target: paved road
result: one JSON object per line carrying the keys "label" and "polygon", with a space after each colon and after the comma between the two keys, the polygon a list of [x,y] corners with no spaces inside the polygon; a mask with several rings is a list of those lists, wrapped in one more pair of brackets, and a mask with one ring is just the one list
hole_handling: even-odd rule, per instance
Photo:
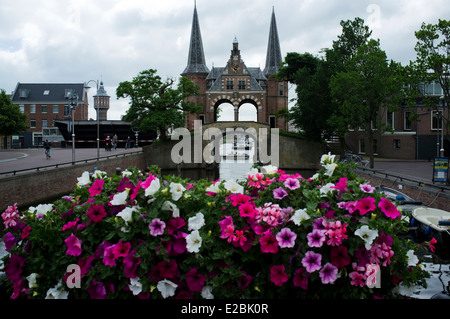
{"label": "paved road", "polygon": [[[0,173],[8,172],[12,171],[39,167],[58,164],[68,163],[72,163],[72,148],[57,148],[51,149],[51,159],[46,159],[43,147],[36,149],[4,150],[0,150]],[[80,148],[75,150],[75,161],[93,159],[97,158],[97,148]],[[106,152],[104,148],[100,148],[99,156],[104,157],[114,155],[141,151],[143,148],[136,148],[126,149],[122,148]],[[0,178],[5,175],[0,174]]]}
{"label": "paved road", "polygon": [[390,174],[412,179],[417,181],[421,181],[431,183],[433,178],[433,162],[425,161],[397,161],[379,160],[375,160],[374,169],[381,172],[385,172]]}

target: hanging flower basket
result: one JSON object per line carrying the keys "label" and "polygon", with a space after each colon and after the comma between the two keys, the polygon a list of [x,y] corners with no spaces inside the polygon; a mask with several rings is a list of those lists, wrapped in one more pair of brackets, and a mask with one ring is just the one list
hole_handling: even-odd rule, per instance
{"label": "hanging flower basket", "polygon": [[415,253],[418,247],[412,242],[397,235],[407,231],[408,218],[370,185],[353,173],[351,165],[335,162],[333,155],[327,154],[321,158],[322,169],[308,180],[297,174],[287,174],[270,165],[252,170],[244,181],[192,181],[173,176],[162,177],[130,168],[121,175],[107,176],[105,172],[97,171],[91,176],[87,171],[79,179],[73,193],[51,204],[42,204],[19,213],[16,206],[11,206],[1,215],[7,232],[4,238],[8,254],[4,259],[4,269],[11,298],[155,298],[239,298],[402,298],[402,288],[425,285],[429,274],[423,270]]}

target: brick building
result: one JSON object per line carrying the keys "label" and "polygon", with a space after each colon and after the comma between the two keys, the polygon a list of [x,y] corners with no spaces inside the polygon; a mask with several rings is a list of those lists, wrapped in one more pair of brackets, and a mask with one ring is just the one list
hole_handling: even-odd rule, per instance
{"label": "brick building", "polygon": [[265,68],[262,70],[258,67],[248,67],[245,63],[240,51],[237,37],[233,41],[230,57],[224,67],[214,67],[210,70],[206,65],[197,11],[195,6],[194,11],[188,60],[188,64],[181,75],[191,79],[199,88],[199,95],[190,97],[187,99],[203,108],[200,114],[187,114],[185,127],[192,130],[194,125],[194,120],[202,120],[204,124],[218,121],[218,111],[224,104],[231,105],[234,112],[234,121],[240,121],[239,109],[244,105],[250,105],[254,107],[255,118],[257,122],[270,124],[271,127],[287,130],[287,124],[284,119],[275,117],[277,111],[288,106],[288,83],[284,81],[278,81],[274,76],[282,62],[279,40],[274,10],[272,13],[269,34]]}
{"label": "brick building", "polygon": [[42,145],[43,141],[47,139],[55,144],[61,143],[64,139],[54,121],[61,120],[71,120],[72,115],[69,103],[69,97],[75,93],[78,97],[78,104],[75,109],[74,120],[88,120],[88,96],[84,83],[22,83],[18,82],[15,90],[12,94],[12,102],[20,107],[21,111],[28,115],[28,124],[30,128],[27,131],[12,137],[13,147],[38,147]]}
{"label": "brick building", "polygon": [[[381,109],[379,119],[392,129],[392,132],[375,132],[374,151],[375,156],[386,158],[413,160],[417,159],[422,160],[429,160],[440,155],[440,150],[442,147],[442,122],[440,118],[443,111],[448,112],[442,103],[443,92],[441,86],[437,83],[432,83],[427,85],[423,85],[423,91],[426,96],[435,98],[435,104],[430,106],[424,104],[420,99],[415,105],[408,107],[403,107],[399,110],[391,112]],[[349,132],[346,137],[346,142],[352,152],[363,155],[367,154],[368,141],[367,136],[362,129],[356,129]],[[450,157],[450,141],[444,135],[444,156]]]}

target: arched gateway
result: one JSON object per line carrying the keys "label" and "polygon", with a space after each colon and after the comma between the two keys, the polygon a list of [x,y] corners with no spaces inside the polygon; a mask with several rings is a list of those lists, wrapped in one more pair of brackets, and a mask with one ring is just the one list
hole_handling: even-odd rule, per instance
{"label": "arched gateway", "polygon": [[288,107],[288,85],[286,81],[278,81],[274,76],[282,62],[281,53],[274,10],[272,13],[265,69],[261,71],[260,67],[247,67],[242,59],[237,38],[233,40],[230,58],[224,67],[213,67],[210,71],[206,65],[198,17],[196,7],[194,7],[188,62],[187,66],[181,75],[191,79],[199,88],[199,95],[188,97],[189,101],[202,106],[201,114],[187,114],[185,126],[188,130],[193,130],[195,120],[200,120],[205,124],[218,122],[217,112],[221,105],[231,105],[234,112],[234,122],[240,121],[239,111],[242,106],[253,106],[256,111],[256,122],[268,124],[272,128],[277,128],[287,130],[287,123],[282,119],[277,119],[275,115],[278,110]]}

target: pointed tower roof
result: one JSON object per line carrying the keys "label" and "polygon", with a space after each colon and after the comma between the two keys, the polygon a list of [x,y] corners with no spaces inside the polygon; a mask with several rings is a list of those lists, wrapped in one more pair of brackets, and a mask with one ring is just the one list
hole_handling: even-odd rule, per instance
{"label": "pointed tower roof", "polygon": [[274,74],[278,72],[279,67],[282,62],[282,59],[279,39],[278,34],[276,21],[274,9],[273,8],[272,15],[268,42],[268,46],[266,59],[266,63],[264,71],[264,75],[269,76]]}
{"label": "pointed tower roof", "polygon": [[190,46],[189,51],[188,62],[187,66],[181,75],[190,74],[205,73],[209,73],[208,67],[206,66],[202,41],[200,29],[199,21],[197,13],[196,5],[195,3],[194,10],[193,19],[191,33]]}
{"label": "pointed tower roof", "polygon": [[97,92],[94,96],[94,97],[103,96],[109,97],[109,96],[106,91],[103,84],[103,81],[101,81],[98,89]]}

